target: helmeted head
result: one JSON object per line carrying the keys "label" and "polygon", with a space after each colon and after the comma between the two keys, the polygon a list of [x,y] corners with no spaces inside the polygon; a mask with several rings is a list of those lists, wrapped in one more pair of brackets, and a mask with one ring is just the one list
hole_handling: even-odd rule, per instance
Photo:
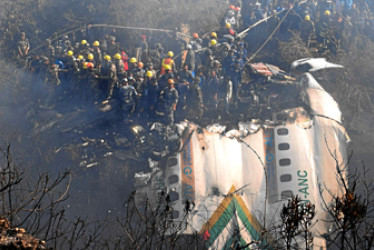
{"label": "helmeted head", "polygon": [[137,61],[138,60],[134,57],[133,57],[131,58],[130,59],[130,63],[136,63]]}
{"label": "helmeted head", "polygon": [[152,71],[149,71],[149,69],[146,73],[146,77],[151,78],[153,77],[153,75]]}
{"label": "helmeted head", "polygon": [[81,40],[81,43],[80,44],[84,46],[87,45],[87,40]]}
{"label": "helmeted head", "polygon": [[175,82],[174,81],[173,79],[168,79],[167,83],[169,87],[170,86],[173,86]]}
{"label": "helmeted head", "polygon": [[330,16],[331,14],[332,13],[328,10],[325,10],[324,13],[325,16]]}
{"label": "helmeted head", "polygon": [[215,32],[211,32],[210,36],[214,38],[217,38],[217,33]]}
{"label": "helmeted head", "polygon": [[212,39],[210,42],[210,46],[212,47],[216,45],[217,44],[217,40],[216,39]]}
{"label": "helmeted head", "polygon": [[100,45],[99,41],[94,41],[93,44],[94,47],[99,47]]}
{"label": "helmeted head", "polygon": [[71,50],[68,50],[70,51],[66,51],[68,52],[66,53],[68,57],[72,57],[74,54],[75,53]]}
{"label": "helmeted head", "polygon": [[110,61],[111,59],[112,58],[108,55],[105,55],[104,58],[106,61]]}
{"label": "helmeted head", "polygon": [[117,53],[112,57],[118,60],[120,60],[121,59],[121,55],[118,53]]}
{"label": "helmeted head", "polygon": [[198,33],[193,33],[193,38],[198,39],[196,38],[200,38],[199,37]]}
{"label": "helmeted head", "polygon": [[306,15],[304,19],[307,21],[311,20],[310,19],[310,16],[308,15]]}
{"label": "helmeted head", "polygon": [[175,56],[174,55],[173,51],[169,51],[167,54],[167,56],[171,58]]}
{"label": "helmeted head", "polygon": [[93,60],[94,59],[94,55],[91,53],[89,53],[87,57],[88,60]]}
{"label": "helmeted head", "polygon": [[138,62],[138,68],[142,69],[144,66],[143,62]]}

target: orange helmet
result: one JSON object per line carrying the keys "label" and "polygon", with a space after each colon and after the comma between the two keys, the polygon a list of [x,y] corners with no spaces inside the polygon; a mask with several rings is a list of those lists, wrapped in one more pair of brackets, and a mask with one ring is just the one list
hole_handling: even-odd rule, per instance
{"label": "orange helmet", "polygon": [[235,6],[233,5],[231,5],[230,4],[229,9],[235,10]]}
{"label": "orange helmet", "polygon": [[170,79],[166,82],[169,84],[174,84],[174,80],[172,79]]}
{"label": "orange helmet", "polygon": [[193,38],[197,38],[195,39],[199,38],[198,33],[193,33]]}
{"label": "orange helmet", "polygon": [[138,66],[139,68],[143,68],[144,66],[145,65],[141,62],[138,62]]}

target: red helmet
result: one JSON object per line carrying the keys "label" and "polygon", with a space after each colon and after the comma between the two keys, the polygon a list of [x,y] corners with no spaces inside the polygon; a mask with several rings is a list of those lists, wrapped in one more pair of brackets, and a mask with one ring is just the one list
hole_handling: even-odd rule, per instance
{"label": "red helmet", "polygon": [[232,35],[236,34],[234,33],[236,32],[232,29],[229,29],[229,33]]}
{"label": "red helmet", "polygon": [[240,11],[242,9],[240,7],[236,7],[235,9],[236,11]]}
{"label": "red helmet", "polygon": [[235,10],[235,6],[234,5],[230,5],[229,9]]}
{"label": "red helmet", "polygon": [[146,39],[146,36],[145,35],[141,35],[141,39],[144,40]]}

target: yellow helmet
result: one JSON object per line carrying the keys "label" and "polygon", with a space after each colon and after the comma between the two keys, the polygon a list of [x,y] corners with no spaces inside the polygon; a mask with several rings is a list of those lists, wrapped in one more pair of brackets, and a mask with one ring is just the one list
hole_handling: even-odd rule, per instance
{"label": "yellow helmet", "polygon": [[110,61],[111,59],[112,58],[108,55],[105,55],[104,58],[105,60]]}
{"label": "yellow helmet", "polygon": [[87,43],[87,41],[86,40],[82,40],[81,43],[81,45],[86,45]]}
{"label": "yellow helmet", "polygon": [[121,59],[121,55],[118,53],[113,56],[115,59],[121,60],[119,59]]}
{"label": "yellow helmet", "polygon": [[226,23],[225,26],[227,29],[231,28],[231,24],[230,23]]}
{"label": "yellow helmet", "polygon": [[217,33],[215,32],[211,32],[211,37],[217,38]]}
{"label": "yellow helmet", "polygon": [[210,42],[210,46],[213,46],[217,44],[217,40],[216,39],[212,39]]}
{"label": "yellow helmet", "polygon": [[83,69],[87,69],[88,67],[88,62],[85,62],[83,65]]}
{"label": "yellow helmet", "polygon": [[171,51],[170,50],[167,54],[168,57],[174,57],[174,53]]}
{"label": "yellow helmet", "polygon": [[146,76],[150,78],[153,76],[153,75],[152,71],[147,70],[149,71],[146,72]]}
{"label": "yellow helmet", "polygon": [[94,41],[93,44],[93,46],[97,46],[96,47],[100,46],[100,45],[99,41]]}
{"label": "yellow helmet", "polygon": [[310,16],[308,15],[306,15],[305,18],[306,21],[309,21],[310,20]]}
{"label": "yellow helmet", "polygon": [[137,61],[138,60],[134,57],[133,57],[130,59],[130,63],[136,63]]}
{"label": "yellow helmet", "polygon": [[332,13],[328,10],[325,10],[324,14],[327,16],[330,16],[331,14]]}
{"label": "yellow helmet", "polygon": [[74,52],[71,50],[70,49],[67,53],[67,57],[68,56],[70,57],[74,55]]}
{"label": "yellow helmet", "polygon": [[79,55],[78,58],[80,60],[84,60],[84,56],[83,55]]}
{"label": "yellow helmet", "polygon": [[93,60],[94,59],[94,55],[91,53],[89,53],[87,57],[88,60]]}
{"label": "yellow helmet", "polygon": [[167,64],[168,65],[164,65],[164,69],[167,70],[171,70],[171,66]]}

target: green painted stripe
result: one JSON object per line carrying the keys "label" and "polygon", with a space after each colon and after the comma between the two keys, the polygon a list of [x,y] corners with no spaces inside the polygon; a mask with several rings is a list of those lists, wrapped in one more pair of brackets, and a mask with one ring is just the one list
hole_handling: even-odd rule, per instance
{"label": "green painted stripe", "polygon": [[210,237],[208,242],[208,246],[212,245],[213,243],[218,237],[226,227],[227,225],[235,214],[234,211],[235,211],[234,202],[235,199],[233,199],[230,203],[217,221],[209,231]]}
{"label": "green painted stripe", "polygon": [[235,199],[235,205],[236,205],[238,209],[236,210],[238,213],[238,215],[241,220],[245,226],[247,230],[250,234],[253,239],[257,241],[258,240],[259,240],[261,236],[260,232],[259,232],[252,226],[247,217],[243,209]]}
{"label": "green painted stripe", "polygon": [[234,237],[231,237],[228,239],[227,240],[223,248],[222,247],[223,250],[227,249],[231,249],[231,246],[234,240]]}

